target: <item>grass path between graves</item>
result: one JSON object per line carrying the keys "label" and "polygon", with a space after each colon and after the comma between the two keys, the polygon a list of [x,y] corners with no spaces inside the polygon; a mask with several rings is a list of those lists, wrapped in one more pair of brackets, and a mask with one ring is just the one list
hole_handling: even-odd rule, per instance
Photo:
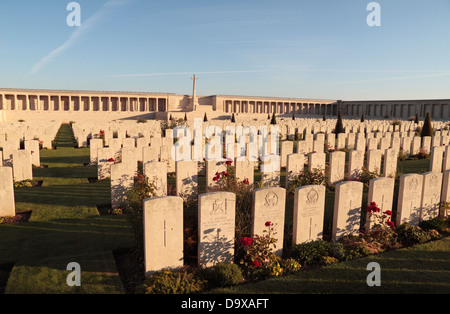
{"label": "grass path between graves", "polygon": [[[14,264],[4,293],[20,294],[99,293],[124,293],[124,289],[120,281],[112,250],[132,247],[131,230],[125,216],[99,216],[96,205],[110,203],[110,191],[109,182],[89,183],[88,178],[97,176],[96,167],[84,167],[83,163],[89,163],[89,150],[85,148],[78,149],[74,148],[74,140],[69,125],[62,125],[57,137],[55,150],[41,150],[41,163],[49,168],[33,168],[34,179],[44,181],[42,187],[15,189],[16,212],[32,210],[32,215],[28,223],[0,226],[0,265]],[[72,262],[80,263],[81,270],[81,287],[71,287],[67,285],[67,276],[72,272],[67,270],[67,265]]]}
{"label": "grass path between graves", "polygon": [[[218,294],[351,294],[450,294],[450,236],[443,239],[412,247],[378,254],[355,260],[335,264],[314,270],[302,271],[290,276],[278,277],[255,283],[239,285],[228,288],[216,289],[208,293]],[[367,270],[367,265],[372,262],[380,264],[380,286],[368,286],[367,278],[373,269]]]}

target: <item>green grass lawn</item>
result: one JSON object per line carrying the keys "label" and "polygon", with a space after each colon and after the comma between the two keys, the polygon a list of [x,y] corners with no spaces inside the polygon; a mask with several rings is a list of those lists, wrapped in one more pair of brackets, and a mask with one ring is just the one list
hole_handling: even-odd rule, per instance
{"label": "green grass lawn", "polygon": [[[440,240],[404,249],[396,250],[346,262],[338,263],[315,270],[301,271],[289,276],[277,277],[259,282],[235,286],[228,288],[216,289],[209,292],[216,294],[222,293],[245,294],[370,294],[374,293],[387,294],[450,294],[450,238],[446,237]],[[367,277],[372,270],[368,271],[366,266],[373,261],[380,265],[380,272],[381,286],[370,287],[367,283]]]}
{"label": "green grass lawn", "polygon": [[[113,255],[113,250],[132,247],[131,229],[125,216],[100,216],[95,205],[110,203],[110,191],[109,182],[89,183],[87,177],[96,177],[96,167],[84,167],[83,163],[89,163],[89,149],[75,149],[68,125],[63,125],[56,142],[57,150],[41,150],[41,163],[49,168],[37,168],[33,171],[35,180],[44,180],[42,187],[15,189],[16,212],[32,210],[32,216],[28,223],[5,225],[0,225],[0,266],[14,263],[5,292],[30,294],[35,293],[55,294],[60,293],[124,293]],[[77,262],[81,265],[82,283],[81,287],[69,287],[65,282],[70,271],[65,270],[70,262]]]}
{"label": "green grass lawn", "polygon": [[[12,268],[5,292],[14,294],[105,293],[110,294],[125,293],[115,262],[113,251],[127,249],[134,247],[132,231],[126,216],[122,215],[100,216],[96,206],[110,203],[110,184],[108,180],[90,183],[88,178],[97,177],[97,167],[84,167],[89,161],[89,148],[74,148],[75,143],[69,125],[62,125],[55,142],[56,150],[41,150],[41,163],[49,168],[33,168],[34,179],[44,181],[41,187],[15,189],[16,205],[16,212],[32,210],[31,219],[26,223],[0,225],[0,270]],[[315,293],[352,291],[351,284],[362,288],[356,292],[375,292],[365,285],[367,259],[380,262],[383,272],[383,288],[392,286],[394,291],[398,282],[405,288],[414,291],[423,291],[425,281],[416,283],[413,279],[418,270],[430,276],[430,289],[448,289],[448,285],[439,278],[448,280],[449,267],[444,262],[449,260],[449,240],[446,239],[415,248],[386,253],[366,259],[333,265],[320,270],[309,272],[302,272],[295,276],[278,278],[255,284],[220,291],[238,293],[250,292],[257,293]],[[399,162],[399,173],[418,173],[428,171],[429,159]],[[66,278],[71,272],[65,269],[70,262],[78,262],[81,267],[81,287],[69,287],[66,283]],[[326,197],[325,222],[325,235],[330,233],[334,199],[334,192],[328,192]],[[292,225],[293,197],[287,199],[286,214],[286,238],[289,242]],[[205,176],[199,175],[200,194],[205,192]],[[175,186],[175,180],[169,176],[169,184]],[[283,187],[285,174],[282,170],[281,184]],[[259,173],[255,173],[255,181],[260,179]],[[367,199],[367,190],[364,191],[364,203]]]}

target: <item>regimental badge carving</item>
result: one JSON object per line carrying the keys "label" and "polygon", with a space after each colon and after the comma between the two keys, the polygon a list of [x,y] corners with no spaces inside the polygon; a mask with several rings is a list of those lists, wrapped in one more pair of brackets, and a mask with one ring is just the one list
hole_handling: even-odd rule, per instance
{"label": "regimental badge carving", "polygon": [[226,211],[227,211],[226,207],[226,203],[222,200],[215,200],[213,204],[213,208],[210,214],[213,215],[222,215],[222,214],[226,215]]}
{"label": "regimental badge carving", "polygon": [[413,191],[417,189],[418,185],[418,181],[417,178],[414,178],[410,181],[409,186],[409,190]]}
{"label": "regimental badge carving", "polygon": [[266,196],[264,205],[269,207],[270,206],[276,206],[278,203],[278,195],[273,192],[269,192]]}
{"label": "regimental badge carving", "polygon": [[438,183],[438,178],[437,176],[433,174],[430,180],[430,186],[434,188],[437,187]]}
{"label": "regimental badge carving", "polygon": [[319,194],[318,193],[315,189],[311,189],[307,194],[307,204],[316,204],[319,198]]}

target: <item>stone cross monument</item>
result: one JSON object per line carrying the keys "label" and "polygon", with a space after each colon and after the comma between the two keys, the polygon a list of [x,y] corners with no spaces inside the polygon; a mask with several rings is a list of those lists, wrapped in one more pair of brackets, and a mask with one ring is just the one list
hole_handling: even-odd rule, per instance
{"label": "stone cross monument", "polygon": [[198,105],[196,97],[196,80],[198,80],[198,76],[197,78],[195,73],[191,79],[193,80],[193,88],[192,103],[192,107],[193,111],[196,111],[197,109],[197,105]]}

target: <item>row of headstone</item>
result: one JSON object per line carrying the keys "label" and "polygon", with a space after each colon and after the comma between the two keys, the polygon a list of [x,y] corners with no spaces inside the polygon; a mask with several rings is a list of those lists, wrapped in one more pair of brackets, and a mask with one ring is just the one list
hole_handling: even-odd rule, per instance
{"label": "row of headstone", "polygon": [[40,167],[40,155],[39,142],[36,140],[26,140],[25,143],[25,149],[15,150],[10,151],[6,150],[0,151],[0,166],[7,166],[12,167],[13,171],[13,177],[15,182],[18,182],[33,179],[33,171],[32,173],[33,166]]}
{"label": "row of headstone", "polygon": [[[348,162],[346,166],[346,153],[342,151],[334,151],[329,154],[328,183],[334,185],[344,181],[346,173],[348,180],[358,180],[365,166],[368,171],[387,177],[395,178],[397,170],[398,154],[396,150],[389,148],[384,153],[380,150],[368,150],[366,160],[364,151],[355,150],[348,152]],[[287,156],[285,183],[284,187],[289,188],[295,178],[305,170],[305,166],[314,171],[326,169],[326,153],[312,153],[308,155],[295,153]],[[175,163],[176,195],[184,197],[188,197],[198,192],[199,163],[195,161],[180,161]],[[169,171],[167,162],[156,159],[143,164],[143,173],[155,187],[159,196],[167,196],[167,176]],[[261,182],[268,186],[281,186],[281,164],[277,161],[277,156],[271,155],[261,162]],[[236,158],[233,163],[236,179],[240,181],[246,181],[248,185],[254,183],[255,171],[258,167],[256,162]],[[441,172],[450,169],[450,146],[444,147],[434,147],[429,170]],[[217,173],[227,172],[227,159],[216,161],[205,161],[206,187],[217,187],[218,181],[214,179]],[[111,161],[110,157],[112,153],[110,148],[99,149],[100,157],[98,165],[100,180],[110,176],[110,170],[115,161]],[[129,165],[119,168],[123,170],[120,175],[133,177],[137,170],[137,160],[132,153],[129,158],[122,157],[121,163]],[[122,189],[119,184],[117,190]],[[115,189],[116,183],[111,187]]]}
{"label": "row of headstone", "polygon": [[21,142],[24,141],[37,140],[41,147],[47,149],[52,149],[52,143],[60,127],[61,123],[53,121],[37,122],[6,122],[0,123],[0,148],[7,151],[17,150],[20,149]]}
{"label": "row of headstone", "polygon": [[[183,199],[177,195],[144,199],[144,231],[146,274],[165,268],[175,268],[183,266]],[[221,262],[232,262],[234,255],[235,220],[236,206],[236,195],[229,192],[215,192],[200,195],[198,201],[198,262],[201,267],[210,267]],[[442,182],[443,174],[438,172],[430,172],[422,174],[409,174],[401,177],[396,220],[397,225],[406,222],[417,225],[420,221],[438,216],[440,200],[450,200],[449,169],[445,174],[444,185]],[[294,197],[292,244],[303,243],[323,238],[325,203],[325,187],[321,185],[311,185],[297,188]],[[278,187],[253,189],[252,224],[251,235],[260,235],[268,228],[267,221],[275,230],[273,236],[277,241],[274,253],[280,256],[283,249],[283,242],[286,206],[286,189]],[[363,205],[363,182],[347,181],[336,184],[331,238],[334,242],[344,236],[358,233],[361,227],[361,217]],[[394,178],[382,177],[370,181],[367,205],[374,201],[383,212],[393,210],[394,196]],[[373,227],[373,218],[369,213],[363,226],[367,229]]]}

